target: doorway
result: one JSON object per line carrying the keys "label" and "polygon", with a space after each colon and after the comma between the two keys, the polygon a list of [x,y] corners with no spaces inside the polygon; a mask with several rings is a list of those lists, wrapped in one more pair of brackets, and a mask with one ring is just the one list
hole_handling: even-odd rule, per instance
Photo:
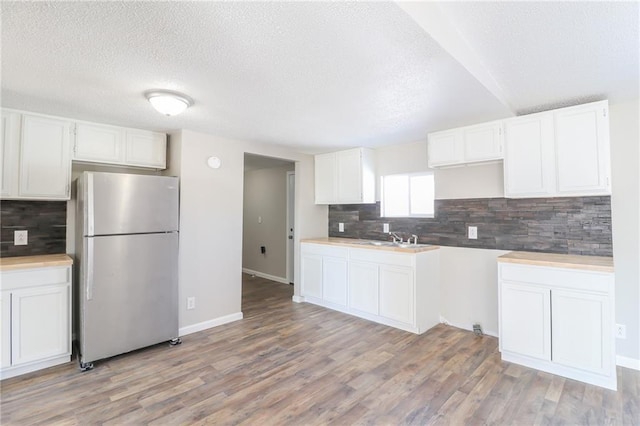
{"label": "doorway", "polygon": [[295,162],[288,160],[245,153],[244,162],[243,227],[242,269],[245,274],[285,284],[293,283],[295,227],[294,223],[295,201]]}

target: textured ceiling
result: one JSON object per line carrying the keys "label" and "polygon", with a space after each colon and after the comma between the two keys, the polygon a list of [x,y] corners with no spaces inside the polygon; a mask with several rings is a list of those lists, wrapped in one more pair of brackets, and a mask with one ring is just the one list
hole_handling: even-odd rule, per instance
{"label": "textured ceiling", "polygon": [[[454,57],[409,14],[392,2],[2,2],[2,106],[121,125],[164,131],[184,128],[234,138],[285,145],[306,152],[322,152],[341,147],[373,146],[419,140],[431,131],[508,116],[520,111],[586,98],[616,98],[637,89],[637,13],[619,11],[614,7],[571,3],[547,6],[542,3],[445,3],[442,8],[506,94],[511,110],[471,73],[463,60]],[[144,91],[156,88],[179,90],[194,98],[195,105],[178,117],[164,117],[153,111],[142,95]]]}
{"label": "textured ceiling", "polygon": [[510,2],[499,2],[444,2],[440,6],[481,59],[502,89],[514,112],[521,114],[596,100],[608,99],[613,102],[639,98],[640,54],[640,1],[616,2]]}

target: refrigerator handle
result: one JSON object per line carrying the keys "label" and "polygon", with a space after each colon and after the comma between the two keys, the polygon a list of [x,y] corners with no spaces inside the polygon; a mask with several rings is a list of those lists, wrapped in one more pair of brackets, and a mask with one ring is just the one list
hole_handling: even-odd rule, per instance
{"label": "refrigerator handle", "polygon": [[86,198],[86,213],[87,215],[86,220],[87,226],[86,235],[90,236],[94,236],[94,181],[92,173],[87,173]]}
{"label": "refrigerator handle", "polygon": [[87,252],[85,257],[86,261],[86,271],[85,275],[86,279],[86,300],[92,300],[93,287],[94,265],[94,243],[93,238],[87,238]]}

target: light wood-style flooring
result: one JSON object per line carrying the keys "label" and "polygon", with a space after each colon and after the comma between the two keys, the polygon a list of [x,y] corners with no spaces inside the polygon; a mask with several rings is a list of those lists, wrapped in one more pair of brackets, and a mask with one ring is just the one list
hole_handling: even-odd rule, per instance
{"label": "light wood-style flooring", "polygon": [[243,293],[244,320],[183,337],[183,345],[173,347],[163,344],[97,363],[93,371],[80,373],[75,362],[4,381],[1,385],[1,424],[114,424],[245,424],[250,425],[381,424],[519,425],[542,424],[640,424],[640,372],[618,367],[619,392],[615,392],[500,361],[496,339],[441,325],[422,335],[415,335],[305,303],[297,304],[291,301],[293,287],[245,275]]}

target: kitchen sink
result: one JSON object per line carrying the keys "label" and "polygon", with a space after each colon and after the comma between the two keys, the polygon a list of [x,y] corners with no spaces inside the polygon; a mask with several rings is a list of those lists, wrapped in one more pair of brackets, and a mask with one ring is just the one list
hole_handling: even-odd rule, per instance
{"label": "kitchen sink", "polygon": [[428,246],[427,244],[418,244],[402,243],[386,241],[358,241],[354,243],[356,244],[368,246],[386,247],[409,248],[416,248]]}

